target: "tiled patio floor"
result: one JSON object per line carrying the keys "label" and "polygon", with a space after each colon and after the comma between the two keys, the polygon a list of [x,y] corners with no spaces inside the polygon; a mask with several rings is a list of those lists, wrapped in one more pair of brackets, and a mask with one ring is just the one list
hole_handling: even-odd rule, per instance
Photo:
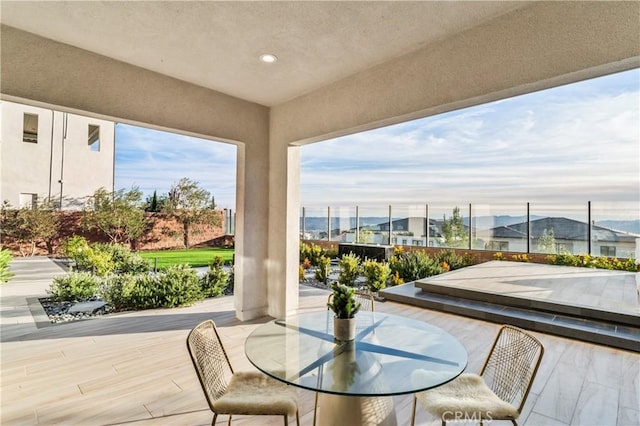
{"label": "tiled patio floor", "polygon": [[[88,321],[36,328],[26,298],[44,295],[52,273],[62,272],[47,259],[20,260],[14,265],[18,275],[1,289],[1,388],[0,423],[4,425],[113,425],[209,425],[212,418],[187,353],[184,341],[189,330],[202,320],[212,318],[218,325],[236,370],[253,369],[244,354],[243,344],[246,337],[256,326],[270,318],[243,323],[235,320],[232,297],[207,300],[188,308],[122,313]],[[640,425],[640,354],[537,333],[533,333],[545,344],[545,357],[520,421],[523,425]],[[413,317],[439,326],[458,338],[469,351],[468,371],[478,371],[499,325],[390,302],[378,302],[375,310]],[[324,309],[327,291],[303,286],[299,289],[301,310]],[[301,390],[301,425],[311,425],[313,414],[313,393]],[[283,420],[277,417],[236,417],[233,425],[281,425]],[[411,395],[395,398],[399,426],[409,424]],[[416,422],[422,425],[440,423],[420,410]],[[217,424],[226,424],[227,418],[220,415]]]}

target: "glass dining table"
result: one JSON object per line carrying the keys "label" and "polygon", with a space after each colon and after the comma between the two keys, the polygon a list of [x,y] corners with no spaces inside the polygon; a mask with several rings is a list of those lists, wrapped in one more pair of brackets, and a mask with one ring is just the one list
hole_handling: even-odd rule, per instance
{"label": "glass dining table", "polygon": [[352,341],[336,341],[333,336],[333,313],[329,311],[314,311],[271,321],[260,326],[246,338],[245,353],[252,364],[267,375],[288,384],[319,393],[319,425],[397,425],[393,396],[418,392],[436,387],[451,381],[464,371],[468,360],[466,349],[458,340],[440,328],[419,320],[377,312],[359,312],[356,316],[356,338]]}

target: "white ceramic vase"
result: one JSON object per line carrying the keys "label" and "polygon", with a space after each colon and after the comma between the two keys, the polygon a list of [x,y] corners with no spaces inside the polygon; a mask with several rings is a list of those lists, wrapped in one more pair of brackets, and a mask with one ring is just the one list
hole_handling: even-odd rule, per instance
{"label": "white ceramic vase", "polygon": [[350,341],[355,339],[356,329],[356,318],[342,319],[334,317],[334,338],[339,341]]}

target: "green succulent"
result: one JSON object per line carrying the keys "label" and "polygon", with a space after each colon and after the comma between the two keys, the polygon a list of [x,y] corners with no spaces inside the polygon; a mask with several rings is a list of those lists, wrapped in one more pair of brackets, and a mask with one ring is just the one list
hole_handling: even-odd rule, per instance
{"label": "green succulent", "polygon": [[328,308],[332,310],[337,318],[344,319],[354,318],[355,314],[360,310],[361,304],[355,300],[355,289],[335,282],[330,285],[333,291],[332,300],[327,304]]}

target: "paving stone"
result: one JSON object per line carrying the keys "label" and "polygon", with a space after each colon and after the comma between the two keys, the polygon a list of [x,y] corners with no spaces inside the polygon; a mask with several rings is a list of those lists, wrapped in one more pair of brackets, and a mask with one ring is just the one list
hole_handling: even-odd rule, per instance
{"label": "paving stone", "polygon": [[68,312],[69,314],[80,313],[94,313],[103,308],[108,304],[104,301],[91,301],[89,302],[80,302],[75,304],[69,308]]}

